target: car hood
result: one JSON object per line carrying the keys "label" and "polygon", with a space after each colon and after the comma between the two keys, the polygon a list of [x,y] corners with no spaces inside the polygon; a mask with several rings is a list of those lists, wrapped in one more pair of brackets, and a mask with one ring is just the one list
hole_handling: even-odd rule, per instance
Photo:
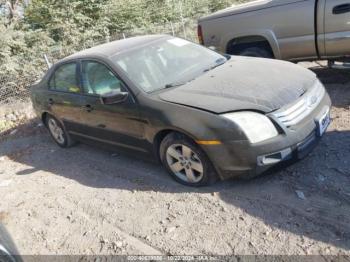
{"label": "car hood", "polygon": [[314,85],[317,76],[311,71],[291,63],[276,60],[234,56],[228,62],[204,74],[192,81],[184,85],[167,90],[159,94],[161,100],[204,110],[219,114],[229,112],[244,110],[251,110],[269,113],[295,101]]}

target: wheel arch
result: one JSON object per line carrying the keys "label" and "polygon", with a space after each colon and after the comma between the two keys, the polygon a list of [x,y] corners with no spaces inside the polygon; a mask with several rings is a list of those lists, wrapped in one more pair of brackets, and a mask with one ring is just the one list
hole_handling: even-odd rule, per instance
{"label": "wheel arch", "polygon": [[248,48],[253,47],[257,47],[262,48],[266,50],[274,56],[274,54],[271,46],[267,39],[263,37],[259,36],[249,36],[245,37],[235,38],[229,41],[226,48],[226,52],[229,54],[234,55],[238,55],[243,51]]}
{"label": "wheel arch", "polygon": [[196,141],[196,138],[191,134],[183,130],[176,128],[172,128],[166,128],[158,131],[154,136],[152,142],[153,140],[153,144],[155,155],[158,161],[160,161],[160,146],[165,137],[171,133],[177,133],[185,136],[190,139],[197,144],[195,141]]}
{"label": "wheel arch", "polygon": [[53,117],[62,125],[65,130],[66,128],[64,124],[61,119],[57,117],[53,114],[51,112],[45,111],[43,113],[42,111],[41,118],[43,124],[45,124],[43,125],[47,127],[46,122],[48,116],[52,116]]}
{"label": "wheel arch", "polygon": [[206,151],[201,145],[196,142],[196,138],[192,135],[185,131],[177,128],[165,128],[167,129],[159,130],[154,137],[154,147],[156,156],[158,161],[161,163],[160,149],[162,141],[163,141],[166,136],[172,133],[177,133],[181,135],[183,135],[188,139],[192,140],[195,145],[197,145],[206,156],[211,166],[218,176],[219,179],[222,180],[225,178],[221,175],[220,170],[212,161],[208,155]]}
{"label": "wheel arch", "polygon": [[225,37],[224,43],[224,48],[226,53],[230,54],[234,54],[233,48],[238,48],[246,46],[250,47],[256,44],[262,44],[267,47],[272,54],[273,54],[274,58],[279,59],[281,58],[280,53],[279,45],[274,33],[271,31],[257,32],[251,31],[253,32],[247,32],[240,34],[229,35]]}

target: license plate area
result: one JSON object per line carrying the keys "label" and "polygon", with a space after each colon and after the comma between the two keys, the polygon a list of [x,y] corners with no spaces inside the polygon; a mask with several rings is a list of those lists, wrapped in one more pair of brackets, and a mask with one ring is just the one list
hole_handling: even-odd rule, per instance
{"label": "license plate area", "polygon": [[317,134],[319,137],[323,136],[327,129],[330,124],[331,120],[330,115],[330,110],[328,106],[323,112],[323,114],[315,120],[316,122],[317,130]]}

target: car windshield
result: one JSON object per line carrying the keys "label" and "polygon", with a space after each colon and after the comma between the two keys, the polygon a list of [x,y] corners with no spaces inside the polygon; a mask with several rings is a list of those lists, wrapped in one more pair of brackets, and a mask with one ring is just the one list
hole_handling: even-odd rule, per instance
{"label": "car windshield", "polygon": [[208,71],[226,62],[227,58],[209,49],[182,39],[176,38],[167,38],[152,43],[135,50],[129,51],[123,54],[112,57],[113,62],[123,70],[129,78],[141,89],[148,93],[170,87],[182,85],[189,81],[194,79]]}

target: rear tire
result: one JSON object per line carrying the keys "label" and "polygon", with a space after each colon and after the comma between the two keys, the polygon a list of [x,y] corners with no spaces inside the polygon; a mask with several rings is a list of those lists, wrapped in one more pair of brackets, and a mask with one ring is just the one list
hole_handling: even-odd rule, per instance
{"label": "rear tire", "polygon": [[259,47],[251,47],[243,50],[238,54],[242,56],[254,57],[269,58],[273,58],[273,55],[267,50],[263,48]]}
{"label": "rear tire", "polygon": [[171,133],[164,138],[160,146],[160,157],[163,164],[173,179],[182,184],[187,186],[198,187],[208,186],[215,183],[218,179],[218,177],[211,162],[202,149],[190,139],[179,133]]}
{"label": "rear tire", "polygon": [[51,115],[47,115],[45,121],[46,126],[48,129],[51,136],[58,146],[62,147],[63,148],[68,148],[72,146],[75,142],[70,136],[61,122]]}

